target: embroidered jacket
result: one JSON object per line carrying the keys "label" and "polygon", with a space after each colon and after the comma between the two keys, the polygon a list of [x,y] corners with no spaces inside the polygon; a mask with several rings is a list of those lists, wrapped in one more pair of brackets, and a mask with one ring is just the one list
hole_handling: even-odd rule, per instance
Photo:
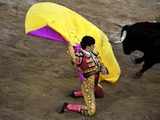
{"label": "embroidered jacket", "polygon": [[75,63],[77,66],[78,67],[80,68],[84,76],[85,77],[89,77],[89,76],[94,74],[100,72],[100,68],[101,66],[100,62],[98,58],[98,55],[97,54],[93,52],[89,52],[85,50],[81,49],[81,50],[75,53],[76,58]]}

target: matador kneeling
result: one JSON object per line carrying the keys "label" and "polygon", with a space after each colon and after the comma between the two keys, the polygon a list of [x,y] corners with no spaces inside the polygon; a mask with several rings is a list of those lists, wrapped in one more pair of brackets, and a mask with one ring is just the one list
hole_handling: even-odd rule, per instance
{"label": "matador kneeling", "polygon": [[62,109],[61,108],[61,113],[65,112],[66,111],[78,112],[83,114],[86,115],[93,116],[96,112],[96,108],[95,97],[99,98],[104,96],[103,88],[102,87],[99,83],[99,75],[101,71],[103,75],[104,74],[107,74],[107,70],[104,66],[100,61],[100,57],[99,57],[97,52],[93,51],[95,50],[95,41],[93,37],[89,36],[84,36],[81,41],[80,43],[80,47],[82,47],[78,50],[76,50],[74,55],[74,57],[72,53],[73,62],[80,73],[82,73],[83,77],[83,78],[81,81],[81,90],[77,90],[72,92],[72,97],[78,97],[83,96],[85,103],[85,105],[74,103],[64,103]]}

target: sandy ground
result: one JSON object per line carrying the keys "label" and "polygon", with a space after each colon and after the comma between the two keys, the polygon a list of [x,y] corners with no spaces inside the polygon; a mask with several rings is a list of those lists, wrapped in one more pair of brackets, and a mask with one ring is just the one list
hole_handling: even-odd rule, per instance
{"label": "sandy ground", "polygon": [[[26,12],[31,5],[37,2],[37,0],[0,0],[0,31],[1,35],[0,40],[0,120],[160,120],[160,67],[158,64],[146,72],[142,78],[138,79],[133,78],[134,73],[141,68],[141,65],[134,65],[131,61],[129,56],[124,55],[120,44],[117,45],[113,44],[114,53],[121,67],[122,71],[121,77],[116,85],[114,85],[104,82],[102,83],[105,93],[105,97],[102,99],[97,99],[97,115],[91,118],[87,118],[75,113],[67,113],[61,114],[57,113],[57,110],[62,103],[66,101],[75,102],[83,102],[83,99],[74,99],[67,96],[72,89],[79,87],[79,82],[75,76],[74,70],[66,53],[66,46],[48,41],[41,40],[38,38],[29,37],[24,34],[24,21]],[[107,33],[111,41],[118,40],[119,38],[120,28],[114,24],[124,25],[140,21],[153,21],[156,16],[160,16],[160,0],[89,0],[52,0],[52,1],[66,6],[76,11],[95,24],[105,32]],[[24,42],[27,47],[24,47]]]}

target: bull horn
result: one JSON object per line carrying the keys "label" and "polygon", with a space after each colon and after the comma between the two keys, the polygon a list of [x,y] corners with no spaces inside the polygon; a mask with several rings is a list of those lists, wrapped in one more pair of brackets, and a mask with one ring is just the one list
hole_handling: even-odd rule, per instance
{"label": "bull horn", "polygon": [[127,33],[127,31],[123,31],[122,35],[119,41],[115,41],[114,43],[122,43],[126,37]]}
{"label": "bull horn", "polygon": [[123,42],[126,37],[127,33],[127,31],[123,31],[122,37],[121,37],[120,41]]}

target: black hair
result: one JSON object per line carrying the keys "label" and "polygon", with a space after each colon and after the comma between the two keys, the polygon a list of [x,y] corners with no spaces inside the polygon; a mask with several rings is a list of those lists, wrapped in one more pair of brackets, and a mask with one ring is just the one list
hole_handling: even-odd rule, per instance
{"label": "black hair", "polygon": [[80,44],[82,48],[82,49],[86,49],[87,46],[90,46],[95,44],[95,39],[93,37],[89,36],[84,36],[81,41]]}

